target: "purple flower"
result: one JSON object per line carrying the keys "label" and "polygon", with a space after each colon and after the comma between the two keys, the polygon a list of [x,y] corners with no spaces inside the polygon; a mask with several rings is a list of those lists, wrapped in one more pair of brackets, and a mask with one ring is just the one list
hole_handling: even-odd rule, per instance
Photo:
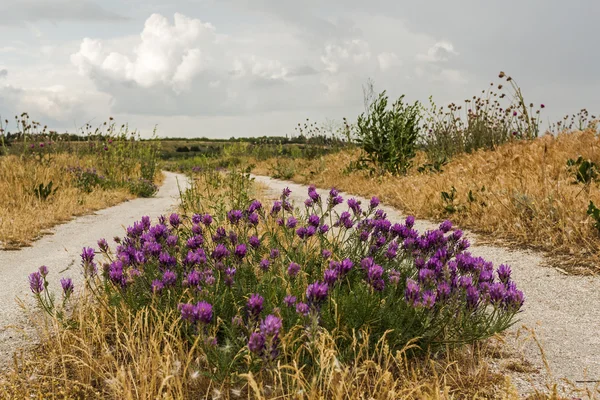
{"label": "purple flower", "polygon": [[255,226],[258,225],[259,221],[259,217],[257,213],[252,213],[248,215],[248,222],[253,225]]}
{"label": "purple flower", "polygon": [[169,221],[171,225],[175,228],[176,228],[181,224],[181,220],[179,215],[176,213],[172,213],[169,218]]}
{"label": "purple flower", "polygon": [[329,226],[326,224],[323,225],[319,227],[319,232],[322,234],[326,234],[329,230]]}
{"label": "purple flower", "polygon": [[253,200],[249,207],[248,206],[248,211],[249,213],[253,213],[253,212],[261,209],[262,207],[262,206],[261,202],[257,200]]}
{"label": "purple flower", "polygon": [[225,270],[225,274],[224,283],[229,287],[231,287],[233,285],[234,281],[234,277],[236,273],[236,268],[230,267],[229,267]]}
{"label": "purple flower", "polygon": [[296,311],[297,313],[305,316],[309,314],[309,307],[306,303],[302,302],[300,302],[296,304]]}
{"label": "purple flower", "polygon": [[405,299],[407,303],[415,307],[419,304],[420,296],[420,288],[417,282],[409,278],[406,283],[405,295]]}
{"label": "purple flower", "polygon": [[227,213],[227,217],[231,224],[237,224],[240,220],[242,218],[243,214],[241,210],[232,210]]}
{"label": "purple flower", "polygon": [[259,315],[263,308],[263,306],[264,298],[258,294],[251,294],[247,302],[247,307],[251,315],[255,316]]}
{"label": "purple flower", "polygon": [[299,264],[292,262],[291,262],[288,267],[287,270],[288,275],[291,277],[295,277],[299,272],[301,268]]}
{"label": "purple flower", "polygon": [[287,295],[284,299],[284,304],[288,307],[292,307],[296,302],[296,297],[291,295]]}
{"label": "purple flower", "polygon": [[329,286],[333,286],[337,280],[338,278],[338,271],[335,269],[326,269],[324,273],[324,282]]}
{"label": "purple flower", "polygon": [[108,244],[106,240],[107,239],[99,239],[97,243],[100,250],[104,252],[108,251]]}
{"label": "purple flower", "polygon": [[72,292],[73,292],[74,288],[74,286],[71,278],[61,278],[60,280],[61,286],[63,290],[63,293],[65,297],[69,297]]}
{"label": "purple flower", "polygon": [[213,251],[212,254],[213,259],[217,260],[221,260],[229,256],[230,253],[226,246],[222,244],[218,244]]}
{"label": "purple flower", "polygon": [[439,227],[440,230],[445,233],[449,232],[452,228],[452,222],[448,220],[446,220],[442,222]]}
{"label": "purple flower", "polygon": [[318,227],[320,223],[320,219],[317,215],[313,214],[309,216],[308,221],[307,221],[309,225],[316,227]]}
{"label": "purple flower", "polygon": [[191,219],[194,225],[195,224],[200,224],[202,221],[202,216],[198,214],[193,214],[192,218]]}
{"label": "purple flower", "polygon": [[165,242],[167,246],[171,247],[175,247],[176,246],[178,241],[178,237],[174,235],[169,235],[166,240]]}
{"label": "purple flower", "polygon": [[271,259],[275,259],[279,257],[280,253],[279,249],[275,248],[272,248],[270,251],[270,257]]}
{"label": "purple flower", "polygon": [[45,277],[47,276],[48,272],[48,267],[43,265],[39,267],[39,271],[42,276]]}
{"label": "purple flower", "polygon": [[265,345],[265,339],[263,335],[261,333],[257,332],[253,332],[250,336],[249,340],[248,341],[248,347],[251,352],[256,354],[260,354],[263,350]]}
{"label": "purple flower", "polygon": [[174,272],[170,270],[166,270],[163,274],[162,281],[165,286],[174,286],[177,280],[177,274]]}
{"label": "purple flower", "polygon": [[260,261],[259,266],[263,271],[268,271],[270,266],[270,262],[269,260],[265,258]]}
{"label": "purple flower", "polygon": [[400,272],[394,269],[391,269],[389,273],[389,279],[390,283],[394,285],[394,286],[398,285],[401,276]]}
{"label": "purple flower", "polygon": [[287,187],[283,189],[282,193],[282,197],[285,198],[289,197],[291,193],[291,190]]}
{"label": "purple flower", "polygon": [[444,300],[448,299],[451,293],[451,288],[450,286],[447,282],[443,281],[438,284],[437,289],[437,298],[438,298],[443,301]]}
{"label": "purple flower", "polygon": [[432,308],[435,304],[436,299],[436,295],[434,292],[430,291],[425,291],[422,295],[422,299],[421,303],[423,307],[428,308]]}
{"label": "purple flower", "polygon": [[194,313],[197,320],[203,323],[208,324],[212,321],[213,315],[212,305],[204,301],[200,301],[195,305],[194,309]]}
{"label": "purple flower", "polygon": [[356,215],[360,214],[362,210],[361,211],[360,202],[354,198],[351,198],[347,200],[347,203],[349,207],[353,212]]}
{"label": "purple flower", "polygon": [[524,302],[524,295],[522,291],[516,289],[515,285],[510,285],[507,290],[505,296],[504,303],[507,308],[512,311],[519,311],[522,306]]}
{"label": "purple flower", "polygon": [[202,222],[205,226],[209,226],[212,224],[213,220],[212,216],[208,214],[206,214],[202,216]]}
{"label": "purple flower", "polygon": [[479,301],[479,292],[475,286],[469,285],[466,289],[466,293],[467,303],[468,307],[472,309],[476,308]]}
{"label": "purple flower", "polygon": [[282,204],[281,201],[275,201],[271,209],[271,215],[275,215],[280,212],[282,208]]}
{"label": "purple flower", "polygon": [[197,270],[193,270],[189,272],[188,272],[185,277],[183,283],[184,286],[197,287],[200,283],[200,279],[201,279],[200,275]]}
{"label": "purple flower", "polygon": [[374,196],[373,196],[370,201],[370,208],[373,209],[379,206],[380,202],[379,198]]}
{"label": "purple flower", "polygon": [[339,195],[339,191],[335,188],[334,187],[332,188],[331,189],[329,193],[330,197],[335,197]]}
{"label": "purple flower", "polygon": [[83,269],[84,267],[84,272],[86,276],[94,276],[97,271],[96,263],[95,265],[94,258],[95,257],[94,250],[88,247],[83,249],[81,255],[82,263]]}
{"label": "purple flower", "polygon": [[323,282],[315,282],[308,285],[306,292],[307,299],[309,303],[318,304],[326,300],[328,293],[328,285]]}
{"label": "purple flower", "polygon": [[505,284],[509,282],[511,276],[511,272],[512,272],[510,267],[504,264],[502,264],[497,268],[497,273],[499,280]]}
{"label": "purple flower", "polygon": [[247,252],[247,249],[245,244],[241,244],[237,245],[234,252],[236,257],[237,257],[240,259],[244,258]]}
{"label": "purple flower", "polygon": [[331,251],[327,249],[323,249],[322,252],[322,256],[325,260],[331,257],[332,253]]}
{"label": "purple flower", "polygon": [[193,304],[185,303],[181,303],[177,305],[181,315],[181,319],[187,321],[191,323],[195,323],[195,307]]}
{"label": "purple flower", "polygon": [[338,270],[341,275],[346,275],[351,270],[353,266],[353,262],[348,258],[344,258],[339,265]]}
{"label": "purple flower", "polygon": [[256,248],[260,247],[260,239],[256,236],[254,235],[249,238],[248,242],[250,245],[252,247],[256,249]]}
{"label": "purple flower", "polygon": [[297,219],[292,216],[290,216],[287,221],[286,223],[286,227],[292,229],[293,227],[294,229],[297,224]]}
{"label": "purple flower", "polygon": [[306,207],[310,207],[313,206],[314,203],[312,199],[308,198],[306,199],[305,199],[304,203]]}
{"label": "purple flower", "polygon": [[125,282],[125,280],[123,268],[123,264],[120,260],[116,260],[110,264],[108,272],[109,279],[115,284],[119,285],[123,285]]}
{"label": "purple flower", "polygon": [[380,265],[374,264],[368,269],[367,273],[367,277],[369,281],[370,282],[374,282],[377,280],[381,279],[383,275],[383,269]]}
{"label": "purple flower", "polygon": [[412,228],[414,226],[415,218],[412,216],[407,216],[405,221],[405,225],[409,228]]}
{"label": "purple flower", "polygon": [[34,272],[30,274],[28,278],[31,291],[35,294],[38,295],[44,290],[44,281],[41,273],[39,272]]}
{"label": "purple flower", "polygon": [[308,190],[308,194],[310,199],[315,202],[319,202],[320,200],[320,195],[317,193],[316,188],[315,186],[311,185]]}
{"label": "purple flower", "polygon": [[282,327],[282,320],[278,317],[274,315],[270,314],[265,317],[260,326],[261,332],[264,336],[268,337],[273,338],[277,337]]}
{"label": "purple flower", "polygon": [[502,283],[498,282],[493,284],[489,287],[489,294],[490,300],[492,304],[498,304],[502,301],[504,300],[506,293],[505,285]]}
{"label": "purple flower", "polygon": [[152,281],[151,285],[151,289],[153,293],[157,294],[161,292],[164,288],[164,285],[162,281],[157,279],[156,279]]}
{"label": "purple flower", "polygon": [[177,262],[175,258],[165,251],[162,251],[159,256],[159,263],[163,266],[175,266]]}
{"label": "purple flower", "polygon": [[296,230],[296,234],[302,239],[305,239],[307,236],[307,231],[306,227],[301,227]]}
{"label": "purple flower", "polygon": [[461,238],[463,234],[462,230],[458,229],[452,233],[452,239],[457,241]]}

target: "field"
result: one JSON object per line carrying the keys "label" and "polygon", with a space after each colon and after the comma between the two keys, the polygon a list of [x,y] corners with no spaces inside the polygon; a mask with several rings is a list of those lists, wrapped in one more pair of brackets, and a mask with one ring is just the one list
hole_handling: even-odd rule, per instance
{"label": "field", "polygon": [[[108,123],[104,134],[90,133],[86,142],[35,130],[11,138],[0,158],[0,240],[5,249],[30,244],[46,229],[67,219],[138,196],[154,196],[162,168],[184,174],[177,208],[155,220],[139,214],[135,223],[83,248],[79,258],[82,279],[77,282],[58,272],[65,266],[41,266],[25,279],[36,305],[23,307],[38,335],[29,348],[16,354],[0,376],[0,398],[211,398],[318,399],[322,398],[427,399],[542,399],[599,398],[598,383],[568,380],[552,375],[542,346],[533,333],[529,338],[539,350],[539,359],[530,359],[518,348],[523,333],[515,326],[531,300],[510,267],[473,255],[464,228],[479,234],[478,243],[537,250],[548,257],[546,262],[566,275],[599,275],[600,197],[597,185],[600,143],[596,118],[584,111],[544,131],[540,126],[541,106],[528,105],[513,80],[500,73],[511,95],[508,105],[499,105],[493,92],[464,105],[442,109],[371,94],[368,110],[351,123],[345,120],[334,130],[306,123],[295,137],[216,140],[201,139],[141,139]],[[255,181],[252,173],[306,184],[306,192],[273,191]],[[414,217],[436,222],[435,228],[419,231]],[[392,220],[381,205],[394,207],[408,216]]]}

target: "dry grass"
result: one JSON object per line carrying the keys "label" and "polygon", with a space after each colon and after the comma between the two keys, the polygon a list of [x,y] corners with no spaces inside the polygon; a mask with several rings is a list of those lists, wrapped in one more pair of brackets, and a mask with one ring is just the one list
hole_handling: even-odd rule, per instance
{"label": "dry grass", "polygon": [[[69,220],[74,216],[85,214],[114,205],[134,197],[127,189],[96,190],[89,194],[82,192],[72,185],[70,174],[64,169],[71,166],[94,167],[93,159],[89,157],[78,157],[66,154],[58,154],[49,165],[43,165],[33,160],[27,161],[15,156],[6,156],[0,157],[0,248],[9,249],[28,245],[34,240],[53,226]],[[39,200],[32,189],[41,183],[46,186],[51,180],[58,191],[46,200]]]}
{"label": "dry grass", "polygon": [[[516,246],[530,247],[545,251],[571,273],[600,273],[600,236],[586,212],[590,200],[600,204],[600,192],[595,182],[587,191],[581,184],[573,184],[576,175],[567,169],[566,163],[569,158],[575,159],[580,155],[600,164],[600,138],[590,131],[559,135],[555,137],[548,135],[530,142],[517,142],[504,145],[493,151],[482,151],[458,157],[443,168],[443,174],[420,174],[414,169],[405,177],[371,177],[360,172],[344,173],[344,169],[356,158],[357,152],[344,152],[327,156],[318,161],[294,160],[294,181],[325,187],[333,186],[356,195],[368,196],[377,195],[386,203],[418,217],[438,220],[449,218],[461,226],[485,234],[488,241],[500,241]],[[445,208],[448,204],[442,200],[441,192],[451,192],[453,186],[457,190],[453,206],[458,210],[450,214]],[[272,170],[273,161],[258,162],[254,172],[260,174],[269,174]],[[474,201],[467,200],[470,191]]]}

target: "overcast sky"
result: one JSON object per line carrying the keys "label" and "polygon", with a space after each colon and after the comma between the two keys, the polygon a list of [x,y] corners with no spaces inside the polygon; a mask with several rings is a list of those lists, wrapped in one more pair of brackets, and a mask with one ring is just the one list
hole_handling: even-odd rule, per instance
{"label": "overcast sky", "polygon": [[596,0],[454,0],[407,1],[403,0],[102,0],[0,0],[0,116],[11,119],[17,113],[28,111],[33,118],[64,132],[91,121],[98,124],[111,116],[148,134],[156,124],[161,136],[218,137],[292,134],[295,125],[306,118],[314,120],[353,118],[362,110],[362,86],[370,76],[377,90],[386,90],[394,97],[404,93],[408,99],[426,101],[431,94],[439,104],[463,100],[488,87],[501,69],[515,78],[529,102],[546,104],[544,119],[554,120],[585,107],[592,112],[600,112],[600,2]]}

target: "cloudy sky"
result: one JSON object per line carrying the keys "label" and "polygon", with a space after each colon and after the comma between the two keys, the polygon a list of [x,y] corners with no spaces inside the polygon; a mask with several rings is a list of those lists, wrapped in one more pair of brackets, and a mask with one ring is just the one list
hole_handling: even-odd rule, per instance
{"label": "cloudy sky", "polygon": [[347,117],[353,119],[362,109],[362,85],[371,77],[377,90],[386,90],[394,97],[404,93],[408,99],[426,101],[430,94],[441,104],[468,98],[495,81],[501,69],[517,79],[528,102],[546,103],[545,118],[554,120],[585,107],[592,112],[600,111],[600,54],[597,50],[600,33],[600,2],[593,0],[454,0],[407,1],[403,0],[100,0],[0,0],[0,116],[11,119],[16,113],[28,111],[32,117],[64,132],[89,122],[99,124],[110,115],[148,134],[156,124],[160,136],[213,137],[247,136],[292,133],[295,125],[306,118],[317,121]]}

